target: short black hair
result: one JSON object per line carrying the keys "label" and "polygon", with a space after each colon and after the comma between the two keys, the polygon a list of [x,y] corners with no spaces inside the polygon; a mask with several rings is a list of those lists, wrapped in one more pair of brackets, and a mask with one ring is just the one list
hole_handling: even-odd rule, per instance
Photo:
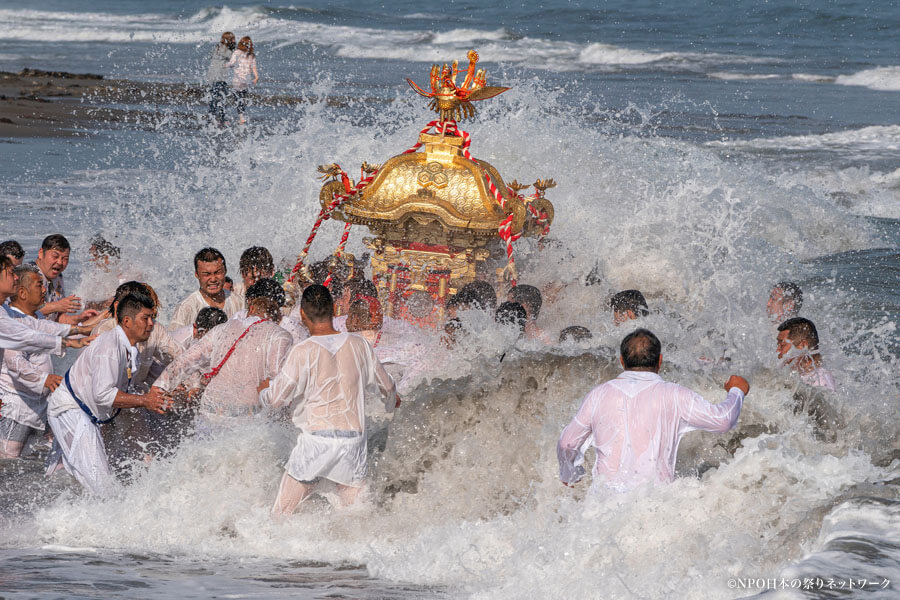
{"label": "short black hair", "polygon": [[661,342],[653,333],[646,329],[640,328],[629,334],[621,341],[620,351],[625,369],[654,369],[658,368],[661,352]]}
{"label": "short black hair", "polygon": [[282,286],[275,280],[271,278],[262,278],[252,285],[246,292],[246,300],[248,301],[258,298],[265,298],[275,303],[278,307],[283,307],[286,302],[286,295]]}
{"label": "short black hair", "polygon": [[782,291],[782,302],[789,300],[793,301],[794,305],[794,311],[799,311],[803,304],[803,292],[799,285],[793,282],[787,281],[782,281],[773,286],[772,291],[779,289]]}
{"label": "short black hair", "polygon": [[0,272],[4,271],[7,269],[13,269],[14,267],[12,260],[8,256],[4,254],[0,254]]}
{"label": "short black hair", "polygon": [[206,247],[197,252],[194,257],[194,262],[195,272],[197,272],[199,262],[214,262],[222,259],[223,265],[227,272],[227,266],[224,255],[217,249],[210,247]]}
{"label": "short black hair", "polygon": [[116,290],[109,308],[109,312],[116,317],[116,303],[121,301],[121,299],[130,294],[142,296],[152,299],[152,295],[149,286],[141,282],[135,281],[129,281],[119,285]]}
{"label": "short black hair", "polygon": [[226,313],[219,308],[207,306],[201,309],[196,316],[194,323],[199,331],[208,331],[216,326],[227,322],[228,318]]}
{"label": "short black hair", "polygon": [[63,251],[70,250],[71,248],[69,241],[61,234],[53,234],[44,238],[40,249],[46,252],[52,250]]}
{"label": "short black hair", "polygon": [[15,240],[8,240],[0,243],[0,255],[9,256],[19,260],[23,259],[25,254],[24,250],[20,243]]}
{"label": "short black hair", "polygon": [[512,300],[518,303],[531,308],[530,315],[532,319],[536,319],[539,315],[542,304],[542,298],[540,290],[534,286],[525,284],[521,284],[513,287],[510,291],[510,296]]}
{"label": "short black hair", "polygon": [[495,313],[495,320],[498,324],[505,325],[516,325],[520,331],[524,332],[527,322],[527,313],[524,307],[518,302],[507,301],[501,304],[497,309]]}
{"label": "short black hair", "polygon": [[330,320],[333,316],[334,310],[334,303],[332,295],[328,288],[320,284],[311,284],[304,289],[301,298],[301,309],[312,322],[322,322]]}
{"label": "short black hair", "polygon": [[142,294],[128,294],[119,301],[116,315],[117,323],[122,324],[125,317],[132,318],[132,319],[144,309],[154,310],[155,306],[151,298]]}
{"label": "short black hair", "polygon": [[816,327],[813,322],[808,319],[801,317],[796,317],[785,320],[777,328],[778,332],[788,331],[788,337],[796,347],[799,342],[806,341],[810,350],[818,350],[819,344],[819,337]]}
{"label": "short black hair", "polygon": [[108,241],[100,234],[96,234],[90,241],[90,251],[102,256],[107,256],[113,258],[119,258],[121,253],[121,249]]}
{"label": "short black hair", "polygon": [[576,325],[574,326],[569,326],[561,331],[559,337],[559,342],[562,343],[570,339],[576,342],[586,341],[592,339],[592,332],[583,326]]}
{"label": "short black hair", "polygon": [[497,298],[496,293],[491,284],[485,281],[477,280],[461,287],[454,296],[448,300],[448,305],[460,308],[472,308],[482,310],[494,310],[497,306]]}
{"label": "short black hair", "polygon": [[632,289],[621,291],[613,295],[610,300],[610,307],[616,312],[622,313],[629,310],[633,311],[636,316],[647,316],[649,313],[648,305],[644,296],[639,290]]}
{"label": "short black hair", "polygon": [[274,262],[271,253],[265,247],[253,246],[245,250],[242,254],[239,261],[239,270],[241,274],[246,274],[255,271],[270,271],[274,272]]}

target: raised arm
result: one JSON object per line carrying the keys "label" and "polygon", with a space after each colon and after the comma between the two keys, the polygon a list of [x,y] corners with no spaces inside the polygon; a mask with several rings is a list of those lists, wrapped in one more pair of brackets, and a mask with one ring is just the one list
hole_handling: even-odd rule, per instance
{"label": "raised arm", "polygon": [[0,348],[30,352],[52,352],[59,354],[62,348],[62,336],[40,332],[13,318],[2,316],[0,320]]}
{"label": "raised arm", "polygon": [[558,442],[557,451],[560,475],[560,480],[565,484],[570,486],[581,480],[585,473],[583,465],[585,444],[592,432],[592,421],[597,391],[592,391],[585,398],[581,406],[571,422],[565,427]]}
{"label": "raised arm", "polygon": [[741,411],[744,397],[749,391],[749,385],[743,377],[732,376],[725,385],[727,395],[724,402],[717,404],[712,404],[706,401],[701,395],[692,392],[684,394],[679,397],[679,408],[681,419],[680,431],[701,430],[722,433],[728,431],[736,425]]}
{"label": "raised arm", "polygon": [[81,333],[82,331],[73,332],[73,326],[69,324],[58,323],[49,319],[38,319],[28,315],[16,317],[27,326],[37,331],[51,335],[64,337],[74,333]]}

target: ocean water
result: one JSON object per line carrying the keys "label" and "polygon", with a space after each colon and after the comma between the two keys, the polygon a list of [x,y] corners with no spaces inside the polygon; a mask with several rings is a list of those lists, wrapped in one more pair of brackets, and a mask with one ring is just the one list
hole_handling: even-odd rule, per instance
{"label": "ocean water", "polygon": [[[395,417],[373,416],[370,497],[357,509],[340,512],[318,497],[293,518],[273,522],[268,513],[291,441],[291,428],[263,419],[210,439],[189,439],[170,457],[135,467],[121,497],[102,502],[83,497],[70,481],[42,478],[39,457],[0,462],[0,595],[7,597],[153,597],[572,598],[896,598],[900,587],[899,410],[900,400],[900,46],[896,42],[900,9],[887,3],[692,2],[525,3],[501,7],[468,2],[320,3],[76,2],[0,3],[0,71],[33,67],[150,81],[201,83],[210,46],[225,28],[254,37],[263,93],[291,94],[310,100],[287,107],[251,106],[249,128],[221,132],[205,126],[199,106],[153,106],[158,117],[135,126],[112,122],[73,138],[0,140],[0,238],[19,238],[32,258],[42,237],[60,230],[75,243],[67,284],[82,293],[87,239],[101,231],[122,247],[125,262],[155,287],[168,308],[193,288],[189,259],[203,245],[220,247],[234,268],[242,248],[261,243],[291,265],[317,213],[316,165],[339,161],[351,173],[361,161],[379,162],[409,147],[431,115],[403,79],[426,82],[431,61],[463,60],[467,49],[478,49],[491,82],[513,90],[481,104],[475,120],[460,125],[472,134],[472,153],[496,165],[506,181],[553,177],[556,219],[546,248],[524,239],[515,246],[523,283],[564,285],[541,313],[547,330],[582,324],[595,332],[591,343],[547,349],[513,339],[488,325],[454,352],[439,351]],[[687,435],[679,450],[679,479],[669,487],[587,497],[585,483],[573,492],[556,481],[555,441],[588,389],[619,372],[613,358],[623,331],[612,326],[606,302],[611,292],[630,287],[645,291],[653,313],[644,321],[664,341],[664,377],[689,385],[716,402],[729,373],[745,374],[753,386],[735,433]],[[803,311],[819,328],[825,362],[839,382],[837,394],[817,394],[778,368],[764,302],[773,281],[798,280],[806,294]],[[334,250],[340,227],[326,222],[311,253],[319,259]],[[796,404],[817,405],[824,416],[818,423]],[[360,253],[363,233],[354,231],[349,248]],[[700,356],[727,357],[728,362],[700,362]],[[790,588],[808,578],[814,589]],[[583,285],[592,271],[600,283]]]}

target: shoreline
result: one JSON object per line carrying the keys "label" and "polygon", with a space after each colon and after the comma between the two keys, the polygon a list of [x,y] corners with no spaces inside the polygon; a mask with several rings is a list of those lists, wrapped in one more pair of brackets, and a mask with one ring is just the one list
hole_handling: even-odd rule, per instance
{"label": "shoreline", "polygon": [[[180,108],[190,113],[198,111],[205,116],[207,101],[207,86],[187,83],[161,83],[141,82],[124,79],[108,79],[98,74],[40,70],[26,68],[16,73],[0,71],[0,141],[10,142],[16,139],[84,136],[99,130],[128,126],[146,129],[163,119],[162,106]],[[314,103],[323,101],[332,106],[345,106],[357,98],[330,96],[321,98],[293,96],[284,94],[249,94],[254,105],[270,107],[289,107],[303,103]],[[391,102],[388,98],[361,98],[368,102]]]}

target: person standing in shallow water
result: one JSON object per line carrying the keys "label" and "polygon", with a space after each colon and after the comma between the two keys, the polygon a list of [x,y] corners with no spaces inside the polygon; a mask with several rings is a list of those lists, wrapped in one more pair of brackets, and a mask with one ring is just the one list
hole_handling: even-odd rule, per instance
{"label": "person standing in shallow water", "polygon": [[225,125],[225,104],[228,94],[227,69],[229,62],[236,47],[235,37],[232,32],[224,32],[220,41],[215,47],[212,52],[207,72],[207,80],[210,86],[209,112],[216,120],[220,126]]}
{"label": "person standing in shallow water", "polygon": [[232,86],[236,101],[240,124],[247,122],[244,116],[246,108],[246,100],[248,96],[250,84],[256,85],[259,79],[253,43],[249,36],[244,36],[238,43],[236,49],[226,65],[233,68]]}

